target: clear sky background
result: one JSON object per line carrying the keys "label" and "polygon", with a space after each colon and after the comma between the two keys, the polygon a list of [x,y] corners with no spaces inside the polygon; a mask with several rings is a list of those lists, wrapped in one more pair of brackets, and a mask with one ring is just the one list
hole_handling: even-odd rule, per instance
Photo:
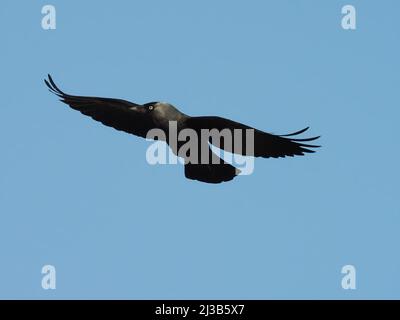
{"label": "clear sky background", "polygon": [[[3,1],[0,7],[1,54],[0,161],[0,298],[210,298],[247,298],[258,299],[281,298],[349,299],[362,298],[400,298],[399,118],[400,32],[399,1],[313,1],[309,0],[295,1],[183,1]],[[122,98],[140,103],[157,100],[171,102],[189,115],[217,115],[230,118],[270,132],[284,134],[309,126],[311,135],[321,135],[322,149],[313,155],[287,159],[256,159],[254,175],[237,177],[233,182],[211,185],[185,179],[182,165],[149,166],[144,156],[149,142],[101,125],[62,104],[46,90],[42,80],[50,72],[62,89],[74,94]],[[357,12],[357,31],[346,31],[341,28],[341,7],[347,4],[355,5]],[[50,3],[57,8],[57,30],[41,29],[41,7]],[[57,290],[43,290],[41,268],[47,264],[55,265],[57,273]],[[357,269],[357,290],[343,290],[341,268],[349,263]]]}

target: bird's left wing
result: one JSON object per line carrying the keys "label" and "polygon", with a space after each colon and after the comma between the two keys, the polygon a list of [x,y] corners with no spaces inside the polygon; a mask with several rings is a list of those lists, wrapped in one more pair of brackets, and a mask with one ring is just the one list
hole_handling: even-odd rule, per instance
{"label": "bird's left wing", "polygon": [[67,94],[60,90],[49,74],[48,80],[44,80],[50,91],[57,95],[61,101],[68,105],[73,109],[80,111],[83,114],[89,116],[93,119],[113,128],[142,137],[146,137],[148,131],[156,127],[152,119],[152,118],[149,114],[149,110],[143,106],[121,99],[117,99],[96,97],[76,96]]}

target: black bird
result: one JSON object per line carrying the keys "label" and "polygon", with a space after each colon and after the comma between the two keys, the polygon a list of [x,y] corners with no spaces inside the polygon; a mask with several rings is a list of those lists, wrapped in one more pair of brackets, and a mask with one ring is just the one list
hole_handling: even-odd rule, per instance
{"label": "black bird", "polygon": [[[193,129],[200,138],[202,129],[215,129],[219,130],[228,129],[232,134],[235,129],[254,129],[254,150],[250,153],[246,152],[245,138],[240,142],[242,151],[232,150],[232,145],[236,146],[234,140],[232,144],[224,144],[223,139],[217,142],[209,140],[216,146],[227,151],[258,157],[269,158],[293,157],[315,152],[312,148],[320,146],[303,143],[318,139],[320,136],[303,139],[296,139],[292,137],[305,132],[308,128],[286,135],[276,135],[264,132],[231,120],[214,116],[189,117],[170,104],[161,102],[152,102],[141,105],[120,99],[80,96],[66,94],[57,87],[50,75],[48,75],[48,80],[44,80],[50,91],[57,95],[62,102],[101,123],[119,130],[145,138],[150,129],[161,129],[168,135],[170,121],[176,121],[178,134],[182,129]],[[185,174],[186,178],[209,183],[219,183],[232,180],[241,171],[219,158],[210,150],[208,163],[193,162],[185,163]],[[177,155],[182,142],[172,151]],[[202,155],[199,148],[199,160]],[[167,137],[167,143],[172,146]]]}

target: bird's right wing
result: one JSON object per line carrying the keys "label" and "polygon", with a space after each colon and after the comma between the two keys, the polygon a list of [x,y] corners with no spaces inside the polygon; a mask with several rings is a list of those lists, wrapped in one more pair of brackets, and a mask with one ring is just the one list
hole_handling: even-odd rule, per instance
{"label": "bird's right wing", "polygon": [[44,80],[50,91],[57,95],[61,101],[68,105],[73,109],[80,111],[83,114],[89,116],[93,119],[113,128],[132,134],[143,137],[146,137],[148,131],[156,127],[146,107],[124,100],[118,99],[94,97],[76,96],[67,94],[60,90],[49,74],[48,80]]}
{"label": "bird's right wing", "polygon": [[[276,135],[258,130],[249,126],[225,118],[210,116],[205,116],[201,117],[192,117],[186,120],[186,124],[187,128],[194,129],[200,136],[203,129],[209,130],[216,129],[220,132],[227,130],[233,138],[231,144],[227,143],[222,139],[211,140],[210,142],[217,147],[226,151],[231,152],[258,157],[271,158],[277,158],[289,156],[303,155],[307,153],[311,153],[315,152],[312,148],[317,148],[320,146],[308,144],[311,140],[312,142],[320,137],[315,137],[299,139],[294,137],[306,131],[308,127],[302,130],[286,135]],[[254,134],[253,151],[247,152],[245,134],[246,130],[253,130]],[[234,130],[241,130],[242,135],[237,142],[235,140]],[[234,146],[239,145],[241,152],[236,152]]]}

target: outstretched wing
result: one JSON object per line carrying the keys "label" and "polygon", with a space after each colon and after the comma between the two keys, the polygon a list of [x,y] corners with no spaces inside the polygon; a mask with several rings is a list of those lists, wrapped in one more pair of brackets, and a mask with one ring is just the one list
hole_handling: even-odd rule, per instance
{"label": "outstretched wing", "polygon": [[89,116],[95,120],[100,122],[107,126],[139,136],[146,137],[147,132],[155,127],[152,117],[148,113],[148,109],[143,106],[124,100],[118,99],[94,97],[76,96],[67,94],[60,90],[54,82],[50,75],[48,75],[48,80],[44,80],[50,91],[60,97],[60,101],[64,102],[72,108],[79,111],[83,114]]}
{"label": "outstretched wing", "polygon": [[[204,117],[192,117],[186,120],[186,127],[193,129],[200,135],[203,128],[208,130],[217,129],[221,134],[224,130],[230,132],[232,139],[231,143],[224,139],[216,139],[209,141],[215,146],[226,151],[244,155],[267,158],[271,157],[276,158],[289,156],[302,155],[315,152],[312,148],[318,148],[319,146],[304,143],[318,139],[320,136],[303,139],[297,139],[292,137],[305,132],[308,128],[286,135],[276,135],[264,132],[240,123],[227,119],[219,117],[206,116]],[[254,150],[246,150],[246,130],[254,129]],[[240,129],[241,135],[235,135],[234,130]]]}

